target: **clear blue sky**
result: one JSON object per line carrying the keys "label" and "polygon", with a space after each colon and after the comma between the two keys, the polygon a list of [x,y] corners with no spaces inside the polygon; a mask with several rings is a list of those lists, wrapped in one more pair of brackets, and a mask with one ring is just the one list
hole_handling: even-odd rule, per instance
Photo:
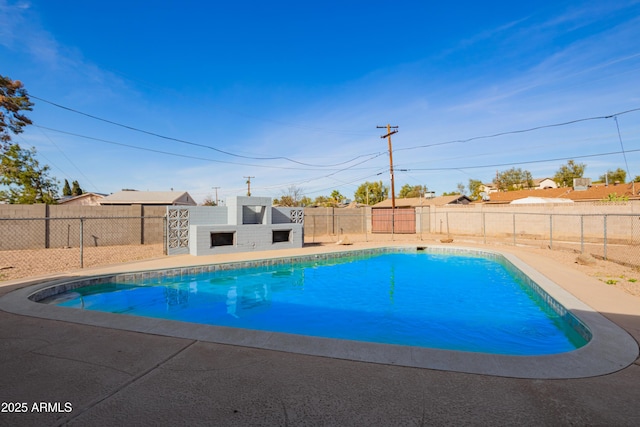
{"label": "clear blue sky", "polygon": [[189,191],[199,202],[219,188],[218,197],[246,194],[246,176],[252,176],[252,195],[279,197],[293,185],[312,198],[337,190],[350,199],[361,182],[381,180],[389,186],[389,159],[382,124],[400,126],[393,138],[396,191],[404,184],[425,185],[438,195],[474,178],[489,183],[497,171],[517,167],[530,170],[535,178],[550,177],[570,157],[587,165],[585,175],[595,180],[608,169],[627,168],[632,178],[640,173],[640,137],[640,110],[617,116],[626,162],[614,118],[597,119],[488,138],[479,137],[609,115],[640,108],[640,1],[452,1],[448,2],[392,1],[170,1],[0,0],[0,74],[21,80],[35,101],[31,126],[15,141],[37,148],[40,161],[49,165],[60,182],[78,180],[84,190],[109,193],[124,189]]}

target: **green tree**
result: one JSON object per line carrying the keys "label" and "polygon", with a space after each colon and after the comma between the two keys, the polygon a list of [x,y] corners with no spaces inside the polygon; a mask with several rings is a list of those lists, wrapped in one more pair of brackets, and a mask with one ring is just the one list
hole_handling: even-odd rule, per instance
{"label": "green tree", "polygon": [[453,191],[451,192],[443,192],[442,195],[443,196],[462,195],[461,194],[459,191]]}
{"label": "green tree", "polygon": [[330,197],[336,204],[340,204],[346,197],[341,194],[338,190],[333,190],[330,196]]}
{"label": "green tree", "polygon": [[4,152],[11,144],[11,137],[10,132],[14,134],[20,134],[25,126],[32,124],[31,120],[22,113],[22,111],[31,111],[33,103],[29,99],[27,92],[19,80],[12,80],[8,77],[0,75],[0,153]]}
{"label": "green tree", "polygon": [[338,190],[333,190],[330,196],[326,196],[322,195],[316,197],[314,201],[308,200],[308,205],[313,205],[321,207],[335,207],[342,203],[347,198],[341,194]]}
{"label": "green tree", "polygon": [[469,179],[468,188],[470,195],[469,197],[473,200],[480,200],[481,198],[482,186],[483,185],[482,181],[473,179]]}
{"label": "green tree", "polygon": [[574,160],[568,160],[567,164],[561,166],[555,174],[553,179],[559,187],[569,187],[573,186],[573,178],[582,178],[586,167],[586,165],[582,163],[575,163]]}
{"label": "green tree", "polygon": [[511,191],[530,188],[534,186],[532,175],[529,171],[514,167],[508,170],[498,173],[493,182],[500,191]]}
{"label": "green tree", "polygon": [[71,194],[73,196],[78,196],[83,194],[84,192],[82,189],[79,185],[78,181],[74,180],[72,183]]}
{"label": "green tree", "polygon": [[615,171],[607,170],[607,172],[599,177],[601,182],[609,182],[607,183],[612,184],[617,181],[621,183],[626,183],[626,171],[621,168],[617,168]]}
{"label": "green tree", "polygon": [[389,188],[383,185],[382,181],[376,182],[369,182],[367,181],[359,186],[354,195],[354,200],[358,203],[366,204],[371,205],[375,204],[387,199],[389,195]]}
{"label": "green tree", "polygon": [[64,182],[63,190],[62,191],[63,196],[71,196],[72,194],[71,188],[67,179],[65,179]]}
{"label": "green tree", "polygon": [[428,190],[426,186],[420,185],[412,186],[408,184],[404,184],[401,189],[399,193],[399,198],[415,198],[424,196]]}
{"label": "green tree", "polygon": [[34,147],[30,150],[22,149],[18,143],[10,144],[3,154],[0,165],[0,184],[6,186],[8,190],[0,191],[0,199],[13,204],[28,204],[39,203],[56,204],[58,185],[56,180],[49,177],[49,166],[41,166],[35,157],[36,151]]}
{"label": "green tree", "polygon": [[313,202],[314,205],[321,207],[328,207],[332,206],[332,201],[329,197],[320,195],[322,196],[317,196]]}

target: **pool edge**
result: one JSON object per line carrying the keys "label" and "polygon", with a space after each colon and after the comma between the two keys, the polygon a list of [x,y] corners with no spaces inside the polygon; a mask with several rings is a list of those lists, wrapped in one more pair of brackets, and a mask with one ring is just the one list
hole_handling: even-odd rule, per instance
{"label": "pool edge", "polygon": [[[588,326],[593,336],[591,341],[581,348],[567,353],[541,356],[510,356],[380,344],[219,327],[166,320],[135,317],[136,321],[132,322],[132,317],[106,313],[84,311],[40,304],[29,300],[29,296],[43,289],[64,283],[96,277],[114,276],[114,274],[55,279],[16,290],[0,298],[0,309],[11,313],[136,332],[160,335],[303,354],[377,363],[508,377],[550,379],[591,377],[615,372],[632,364],[638,356],[638,344],[628,333],[514,255],[500,251],[474,248],[416,244],[399,246],[386,245],[378,249],[422,247],[451,251],[460,250],[501,255],[509,261]],[[350,249],[338,253],[362,251]]]}

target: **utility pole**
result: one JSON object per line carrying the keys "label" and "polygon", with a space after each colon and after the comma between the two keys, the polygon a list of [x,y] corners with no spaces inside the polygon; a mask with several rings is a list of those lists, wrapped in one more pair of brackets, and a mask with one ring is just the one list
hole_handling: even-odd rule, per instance
{"label": "utility pole", "polygon": [[222,187],[213,187],[211,188],[215,190],[215,201],[217,207],[218,205],[218,189]]}
{"label": "utility pole", "polygon": [[[378,128],[387,128],[387,134],[380,137],[383,139],[388,138],[389,155],[390,165],[390,175],[391,187],[392,205],[392,209],[396,210],[395,209],[395,199],[394,176],[393,161],[392,152],[392,148],[391,135],[392,135],[398,132],[398,126],[390,126],[388,123],[387,126],[375,126]],[[390,129],[394,129],[393,131]]]}
{"label": "utility pole", "polygon": [[247,180],[246,182],[248,186],[247,196],[250,197],[251,195],[251,178],[256,178],[253,176],[245,176],[243,177],[248,179]]}

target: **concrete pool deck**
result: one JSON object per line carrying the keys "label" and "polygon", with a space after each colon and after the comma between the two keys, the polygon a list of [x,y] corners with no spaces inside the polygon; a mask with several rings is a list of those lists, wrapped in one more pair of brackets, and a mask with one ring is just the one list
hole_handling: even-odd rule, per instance
{"label": "concrete pool deck", "polygon": [[[554,380],[511,378],[360,362],[207,342],[197,339],[170,337],[19,315],[4,311],[0,314],[2,407],[0,425],[105,425],[122,424],[311,425],[417,425],[429,424],[554,425],[563,424],[640,425],[640,360],[614,373],[587,378]],[[640,300],[553,260],[553,251],[546,256],[505,246],[500,252],[511,253],[628,332],[636,341],[640,340]],[[221,255],[210,257],[180,256],[74,272],[66,276],[110,274],[120,272],[284,256],[346,249],[338,246],[311,247],[290,251]],[[0,295],[52,278],[4,282],[0,287]],[[16,403],[26,403],[26,413],[15,413]],[[352,249],[371,247],[375,244],[357,244]]]}

